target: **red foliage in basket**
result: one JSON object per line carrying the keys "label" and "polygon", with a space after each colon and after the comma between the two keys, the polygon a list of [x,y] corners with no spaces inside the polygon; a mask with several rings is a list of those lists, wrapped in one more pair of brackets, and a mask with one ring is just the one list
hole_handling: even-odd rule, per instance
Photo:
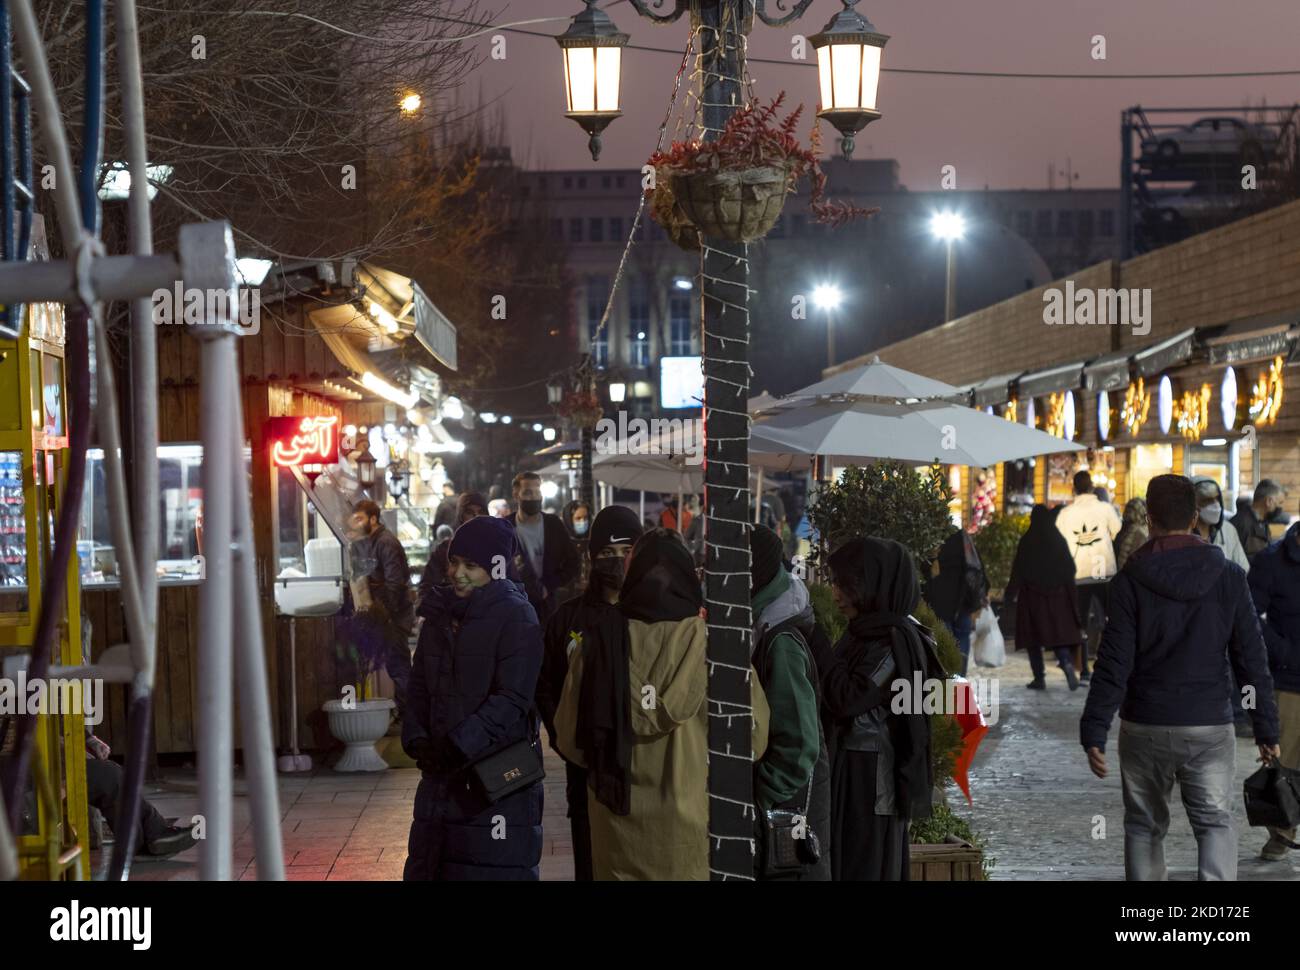
{"label": "red foliage in basket", "polygon": [[563,418],[574,420],[580,423],[593,423],[603,415],[603,407],[599,399],[594,393],[586,391],[570,390],[565,393],[555,409],[558,415]]}
{"label": "red foliage in basket", "polygon": [[813,126],[808,149],[802,146],[794,133],[804,107],[800,105],[777,124],[777,114],[786,97],[783,90],[768,106],[748,105],[733,114],[716,140],[709,142],[698,141],[674,142],[667,152],[657,151],[648,160],[649,165],[670,169],[673,174],[685,175],[768,167],[786,169],[788,190],[793,192],[800,178],[809,177],[811,186],[810,207],[816,222],[837,226],[861,217],[868,217],[879,211],[825,198],[826,176],[818,160],[821,146],[819,125]]}

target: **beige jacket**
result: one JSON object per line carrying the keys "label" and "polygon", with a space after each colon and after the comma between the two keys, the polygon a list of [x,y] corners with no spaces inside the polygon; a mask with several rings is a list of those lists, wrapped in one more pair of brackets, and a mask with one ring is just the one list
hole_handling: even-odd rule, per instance
{"label": "beige jacket", "polygon": [[[652,624],[629,620],[633,749],[630,776],[630,814],[617,816],[588,792],[594,877],[598,880],[705,880],[709,879],[708,796],[706,624],[701,617]],[[558,749],[571,763],[583,764],[575,739],[582,670],[581,650],[570,652],[569,668],[555,717]],[[770,709],[753,670],[749,678],[753,711],[753,757],[756,762],[766,750]]]}

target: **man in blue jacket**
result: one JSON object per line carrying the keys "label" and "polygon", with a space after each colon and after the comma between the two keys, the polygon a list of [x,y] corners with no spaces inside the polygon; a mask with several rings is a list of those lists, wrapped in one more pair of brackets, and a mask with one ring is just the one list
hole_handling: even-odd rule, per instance
{"label": "man in blue jacket", "polygon": [[[1296,522],[1279,541],[1256,553],[1249,579],[1251,594],[1262,621],[1262,629],[1275,686],[1281,724],[1280,744],[1283,764],[1290,768],[1300,767],[1300,522]],[[1296,830],[1270,829],[1270,838],[1261,851],[1261,858],[1273,861],[1286,859],[1290,842],[1295,842]]]}
{"label": "man in blue jacket", "polygon": [[1121,717],[1119,748],[1125,815],[1125,871],[1128,880],[1166,880],[1163,842],[1169,823],[1169,798],[1174,781],[1179,782],[1180,794],[1198,844],[1198,877],[1202,880],[1236,880],[1238,848],[1232,815],[1236,752],[1229,670],[1234,672],[1242,691],[1241,701],[1249,710],[1262,761],[1278,757],[1278,714],[1263,640],[1243,569],[1227,560],[1222,550],[1191,533],[1197,520],[1197,496],[1192,482],[1182,475],[1161,475],[1151,480],[1146,493],[1151,539],[1131,556],[1112,584],[1109,614],[1079,730],[1093,773],[1103,779],[1107,773],[1105,747],[1110,724],[1117,710]]}

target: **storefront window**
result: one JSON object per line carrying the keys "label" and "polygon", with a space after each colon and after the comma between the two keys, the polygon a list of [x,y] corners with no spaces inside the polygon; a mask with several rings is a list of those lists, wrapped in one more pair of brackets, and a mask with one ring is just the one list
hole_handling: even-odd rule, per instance
{"label": "storefront window", "polygon": [[1129,497],[1145,497],[1149,481],[1156,476],[1173,473],[1173,444],[1139,444],[1133,448],[1129,478]]}
{"label": "storefront window", "polygon": [[1004,487],[1005,501],[1004,510],[1007,514],[1016,515],[1029,514],[1034,504],[1034,471],[1035,459],[1021,459],[1004,464]]}
{"label": "storefront window", "polygon": [[[198,444],[169,444],[158,446],[160,527],[155,554],[158,560],[158,574],[160,583],[194,583],[200,579],[201,565],[196,526],[202,505],[202,446]],[[113,543],[103,451],[91,448],[87,453],[87,468],[78,543],[82,586],[113,585],[118,582],[117,555]],[[252,456],[245,450],[246,467]]]}
{"label": "storefront window", "polygon": [[1222,446],[1208,446],[1203,445],[1188,445],[1185,454],[1186,474],[1194,479],[1200,477],[1208,477],[1214,479],[1219,485],[1223,493],[1226,517],[1235,514],[1235,505],[1237,494],[1237,469],[1232,448],[1226,444]]}
{"label": "storefront window", "polygon": [[435,510],[410,507],[399,507],[384,510],[383,519],[385,526],[397,536],[406,552],[413,582],[422,573],[429,560],[432,547],[431,536],[431,525]]}
{"label": "storefront window", "polygon": [[1047,456],[1048,466],[1046,502],[1049,506],[1067,504],[1073,500],[1073,476],[1083,466],[1074,452]]}

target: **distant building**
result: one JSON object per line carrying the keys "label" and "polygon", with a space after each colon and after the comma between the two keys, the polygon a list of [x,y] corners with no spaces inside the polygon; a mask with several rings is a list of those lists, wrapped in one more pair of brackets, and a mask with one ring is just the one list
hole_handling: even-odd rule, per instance
{"label": "distant building", "polygon": [[[834,320],[837,360],[863,353],[942,323],[946,263],[943,246],[931,237],[928,223],[933,211],[952,208],[966,215],[969,235],[957,244],[957,313],[968,313],[1119,254],[1119,190],[1007,190],[911,192],[898,182],[898,163],[892,159],[830,160],[824,163],[830,197],[881,210],[875,217],[833,230],[812,221],[805,183],[787,202],[783,216],[765,240],[750,247],[753,389],[781,393],[815,380],[827,361],[825,317],[810,305],[803,320],[792,314],[792,307],[820,283],[835,283],[846,297]],[[575,305],[575,351],[590,348],[598,366],[616,368],[628,380],[628,410],[641,414],[659,410],[659,359],[699,355],[698,256],[674,246],[646,209],[605,329],[592,345],[635,213],[642,177],[638,169],[531,171],[522,175],[525,191],[544,208],[551,238],[566,244],[570,271],[580,290]]]}

